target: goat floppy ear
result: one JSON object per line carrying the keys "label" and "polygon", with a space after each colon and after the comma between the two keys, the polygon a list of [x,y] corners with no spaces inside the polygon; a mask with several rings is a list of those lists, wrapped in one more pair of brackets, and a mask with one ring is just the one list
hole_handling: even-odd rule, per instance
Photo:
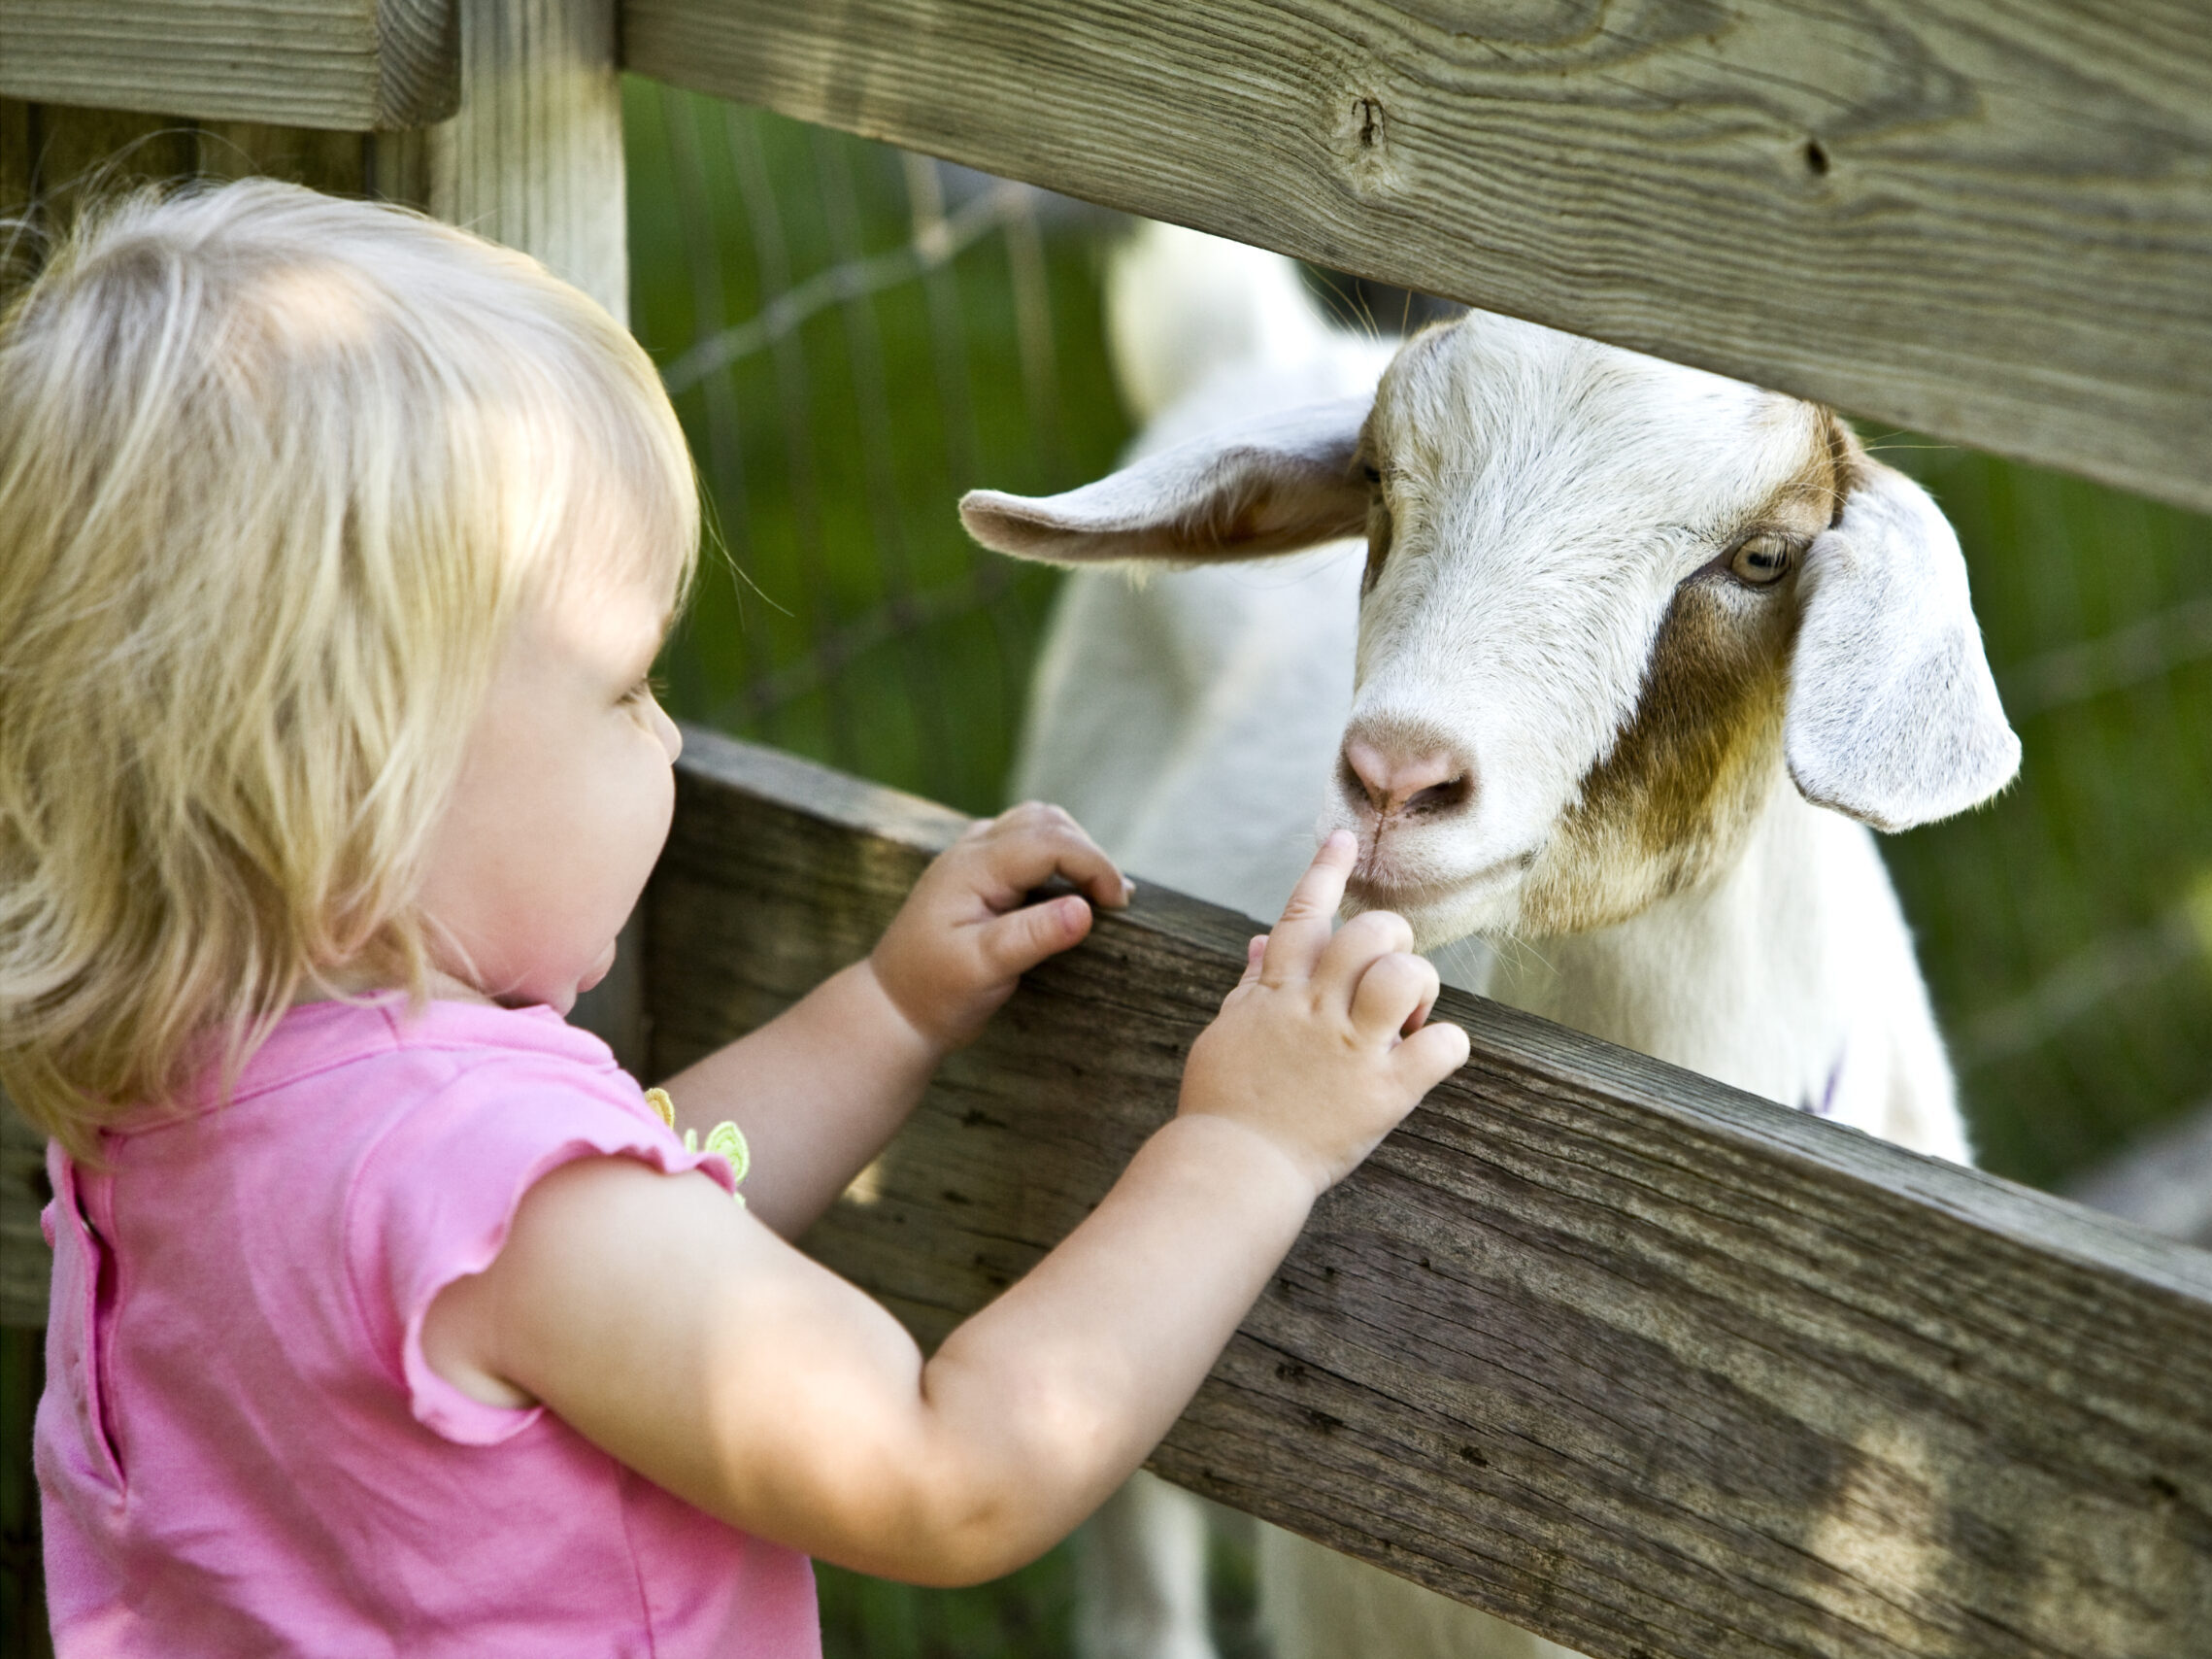
{"label": "goat floppy ear", "polygon": [[1138,559],[1191,563],[1232,560],[1287,553],[1365,530],[1370,491],[1353,462],[1371,396],[1272,413],[1164,450],[1087,486],[1050,497],[1026,498],[989,491],[971,491],[958,504],[963,524],[979,544],[1003,554],[1065,565]]}
{"label": "goat floppy ear", "polygon": [[1851,483],[1839,523],[1811,544],[1803,575],[1803,606],[1786,714],[1785,748],[1791,774],[1805,797],[1890,832],[1947,817],[1988,799],[2016,775],[2022,750],[2004,716],[1970,604],[1965,565],[1955,533],[1925,491],[1901,474],[1854,452]]}

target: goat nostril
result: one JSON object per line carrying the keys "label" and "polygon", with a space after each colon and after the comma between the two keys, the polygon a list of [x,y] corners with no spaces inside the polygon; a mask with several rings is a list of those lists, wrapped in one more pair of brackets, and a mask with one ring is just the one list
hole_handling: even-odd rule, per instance
{"label": "goat nostril", "polygon": [[1349,738],[1340,751],[1338,776],[1344,795],[1356,809],[1363,806],[1383,818],[1443,815],[1464,806],[1474,796],[1473,770],[1447,747],[1421,754],[1391,753],[1359,737]]}
{"label": "goat nostril", "polygon": [[1362,803],[1379,813],[1385,810],[1390,796],[1388,761],[1371,746],[1356,739],[1345,744],[1339,759],[1339,778],[1345,796],[1356,806]]}
{"label": "goat nostril", "polygon": [[1410,813],[1439,815],[1454,811],[1466,804],[1473,793],[1472,773],[1463,771],[1443,782],[1421,790],[1406,801],[1406,810]]}

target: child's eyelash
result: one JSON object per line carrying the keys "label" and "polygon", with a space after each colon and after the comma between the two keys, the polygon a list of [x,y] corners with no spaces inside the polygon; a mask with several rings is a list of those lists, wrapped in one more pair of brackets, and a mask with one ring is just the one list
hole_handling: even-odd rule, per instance
{"label": "child's eyelash", "polygon": [[642,678],[623,694],[621,701],[625,704],[639,703],[650,697],[658,700],[664,696],[666,688],[664,679],[657,675],[649,675]]}

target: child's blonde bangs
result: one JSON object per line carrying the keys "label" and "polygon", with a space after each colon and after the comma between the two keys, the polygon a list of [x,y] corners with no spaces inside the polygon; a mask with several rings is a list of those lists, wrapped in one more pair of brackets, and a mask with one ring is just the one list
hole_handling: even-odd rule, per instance
{"label": "child's blonde bangs", "polygon": [[649,580],[678,601],[696,553],[696,491],[681,433],[646,356],[606,313],[522,257],[415,216],[256,181],[185,195],[132,197],[86,220],[0,322],[0,1083],[33,1121],[84,1156],[101,1122],[181,1099],[214,1063],[232,1073],[296,997],[359,969],[420,993],[427,960],[412,905],[424,852],[517,610],[548,582]]}

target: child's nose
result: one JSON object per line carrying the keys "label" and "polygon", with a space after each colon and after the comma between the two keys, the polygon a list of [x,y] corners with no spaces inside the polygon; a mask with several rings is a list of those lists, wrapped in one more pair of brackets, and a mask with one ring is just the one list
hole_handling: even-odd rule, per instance
{"label": "child's nose", "polygon": [[653,728],[659,739],[671,764],[677,761],[683,749],[683,735],[680,728],[654,698],[650,704]]}

